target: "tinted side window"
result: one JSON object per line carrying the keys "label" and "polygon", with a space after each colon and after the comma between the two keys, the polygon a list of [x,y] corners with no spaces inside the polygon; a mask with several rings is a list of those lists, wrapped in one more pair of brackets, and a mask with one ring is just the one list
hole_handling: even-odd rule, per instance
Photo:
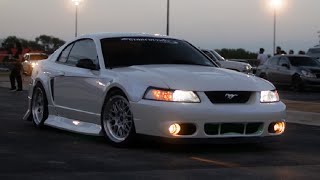
{"label": "tinted side window", "polygon": [[309,49],[308,53],[312,54],[319,53],[320,53],[320,48],[316,48],[318,49]]}
{"label": "tinted side window", "polygon": [[274,66],[278,64],[279,60],[279,57],[274,57],[269,60],[269,64]]}
{"label": "tinted side window", "polygon": [[98,60],[95,43],[94,44],[93,40],[85,39],[87,40],[82,40],[75,42],[75,43],[70,53],[69,57],[66,63],[75,67],[79,60],[84,59],[89,59],[93,61],[94,63],[94,64],[98,65]]}
{"label": "tinted side window", "polygon": [[287,58],[283,57],[279,60],[279,66],[280,66],[284,64],[289,64],[289,60],[288,62]]}
{"label": "tinted side window", "polygon": [[60,56],[57,61],[63,63],[65,63],[67,61],[71,48],[72,50],[73,44],[71,44],[67,46],[68,47],[64,49],[60,55]]}

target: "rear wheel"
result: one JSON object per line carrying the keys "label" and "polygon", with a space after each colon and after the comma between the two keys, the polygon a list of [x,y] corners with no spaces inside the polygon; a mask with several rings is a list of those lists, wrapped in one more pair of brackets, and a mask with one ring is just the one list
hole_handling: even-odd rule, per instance
{"label": "rear wheel", "polygon": [[118,92],[114,92],[108,96],[103,108],[102,117],[102,128],[105,136],[107,140],[111,143],[116,146],[122,147],[127,146],[131,144],[134,138],[135,134],[135,130],[133,118],[133,114],[132,114],[129,101],[125,97],[122,93]]}
{"label": "rear wheel", "polygon": [[43,87],[41,87],[43,86],[39,84],[37,85],[36,85],[34,90],[33,92],[31,108],[32,116],[32,121],[35,127],[39,128],[43,127],[44,123],[44,122],[48,117],[48,104],[45,92]]}

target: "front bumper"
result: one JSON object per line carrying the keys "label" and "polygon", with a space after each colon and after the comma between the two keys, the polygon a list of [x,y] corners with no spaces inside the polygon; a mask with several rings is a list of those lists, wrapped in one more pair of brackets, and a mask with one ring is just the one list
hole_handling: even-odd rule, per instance
{"label": "front bumper", "polygon": [[[136,132],[140,134],[170,138],[217,138],[252,137],[276,136],[275,134],[269,133],[268,130],[269,125],[274,122],[285,122],[286,111],[286,107],[282,102],[272,103],[260,103],[260,98],[257,93],[245,104],[212,104],[205,94],[202,92],[197,92],[202,102],[200,103],[185,103],[163,102],[144,100],[137,102],[131,102],[131,106],[134,117]],[[247,135],[248,134],[231,133],[227,134],[209,135],[205,132],[205,124],[209,123],[221,124],[224,123],[262,123],[263,127],[259,133]],[[197,130],[191,135],[180,135],[174,136],[169,133],[168,129],[170,125],[176,123],[187,123],[194,124]]]}
{"label": "front bumper", "polygon": [[304,86],[309,87],[320,87],[320,78],[310,78],[302,77],[302,81]]}

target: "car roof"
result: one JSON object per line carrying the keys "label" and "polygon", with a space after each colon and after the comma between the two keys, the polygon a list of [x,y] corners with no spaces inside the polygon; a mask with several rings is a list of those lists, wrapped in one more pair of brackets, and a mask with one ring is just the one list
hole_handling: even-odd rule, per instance
{"label": "car roof", "polygon": [[105,32],[101,32],[99,33],[95,33],[83,35],[80,36],[76,39],[87,38],[94,38],[98,39],[111,38],[131,37],[145,37],[158,38],[175,39],[177,38],[170,37],[165,35],[156,34],[142,33],[123,33]]}
{"label": "car roof", "polygon": [[293,55],[283,54],[281,55],[276,55],[273,57],[309,57],[311,56],[305,55]]}

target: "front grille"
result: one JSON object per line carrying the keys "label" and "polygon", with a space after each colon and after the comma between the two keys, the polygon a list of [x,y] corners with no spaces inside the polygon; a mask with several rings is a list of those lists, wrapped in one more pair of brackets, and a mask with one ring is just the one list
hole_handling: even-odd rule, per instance
{"label": "front grille", "polygon": [[204,127],[205,133],[208,135],[252,135],[260,134],[262,131],[263,127],[263,123],[206,123]]}
{"label": "front grille", "polygon": [[206,95],[210,100],[213,104],[234,104],[247,103],[250,98],[252,94],[252,92],[246,91],[211,91],[209,92],[205,92]]}

